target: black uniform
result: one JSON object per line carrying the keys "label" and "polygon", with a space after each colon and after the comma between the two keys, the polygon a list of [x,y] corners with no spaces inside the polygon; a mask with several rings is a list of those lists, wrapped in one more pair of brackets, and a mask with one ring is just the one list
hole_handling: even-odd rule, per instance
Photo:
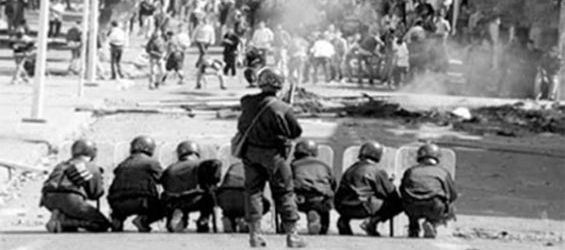
{"label": "black uniform", "polygon": [[162,172],[161,166],[159,162],[144,154],[140,153],[135,153],[118,165],[114,172],[115,177],[110,187],[108,198],[109,204],[112,210],[111,216],[114,220],[123,221],[128,217],[132,215],[137,215],[144,216],[148,225],[162,218],[163,212],[157,189]]}
{"label": "black uniform", "polygon": [[[235,163],[228,168],[223,181],[217,191],[217,196],[218,204],[222,210],[223,216],[229,218],[231,225],[236,225],[236,218],[243,218],[245,215],[245,195],[244,193],[245,189],[244,184],[245,180],[244,173],[244,168],[242,163]],[[263,215],[270,210],[270,202],[264,197],[262,198],[263,208]]]}
{"label": "black uniform", "polygon": [[213,212],[214,205],[213,188],[219,181],[221,176],[221,162],[214,160],[201,161],[199,160],[184,160],[173,164],[164,171],[161,180],[164,191],[162,197],[166,210],[167,221],[171,220],[174,209],[180,209],[183,214],[182,220],[185,226],[188,224],[188,216],[190,212],[197,211],[201,212],[198,221],[198,231],[208,231],[208,221]]}
{"label": "black uniform", "polygon": [[[263,192],[266,182],[269,181],[277,209],[281,214],[283,222],[292,222],[298,220],[297,207],[295,201],[291,167],[286,161],[290,147],[289,140],[297,138],[301,135],[302,129],[293,115],[291,107],[279,100],[275,100],[258,119],[257,123],[251,130],[246,141],[242,159],[245,167],[245,184],[248,209],[246,209],[246,219],[250,222],[258,221],[262,217],[263,207],[262,202]],[[241,133],[245,132],[258,112],[271,100],[276,99],[275,93],[260,93],[260,94],[244,96],[241,101],[242,113],[238,122],[238,129]]]}
{"label": "black uniform", "polygon": [[410,230],[419,230],[418,219],[423,218],[435,225],[441,224],[454,217],[453,208],[452,204],[457,198],[454,182],[451,176],[447,170],[439,166],[426,164],[419,164],[407,170],[404,174],[400,188],[405,211],[410,220]]}
{"label": "black uniform", "polygon": [[[79,159],[73,159],[58,164],[51,173],[43,185],[42,192],[41,205],[52,211],[56,209],[60,211],[64,217],[61,221],[62,231],[75,231],[79,228],[83,228],[89,231],[106,231],[110,226],[108,219],[95,207],[89,204],[86,200],[98,200],[103,194],[103,181],[101,168],[89,162],[85,162]],[[91,177],[83,183],[77,183],[72,181],[72,173],[71,169],[79,165],[85,168]]]}
{"label": "black uniform", "polygon": [[223,45],[224,45],[224,49],[223,53],[225,65],[224,70],[224,75],[228,75],[231,71],[231,75],[234,76],[236,75],[236,62],[238,49],[240,42],[240,38],[233,32],[229,32],[224,36]]}
{"label": "black uniform", "polygon": [[340,220],[348,224],[350,219],[362,219],[370,217],[377,222],[385,221],[393,217],[402,211],[402,206],[400,197],[395,187],[384,170],[378,168],[375,164],[368,160],[362,160],[357,162],[346,171],[342,177],[335,198],[335,206],[341,217]]}
{"label": "black uniform", "polygon": [[318,160],[313,157],[306,157],[295,160],[291,163],[294,179],[295,191],[297,196],[298,210],[307,214],[312,209],[320,214],[322,227],[321,232],[323,234],[327,233],[330,220],[330,215],[329,213],[331,209],[336,185],[335,177],[333,176],[331,168],[323,162]]}

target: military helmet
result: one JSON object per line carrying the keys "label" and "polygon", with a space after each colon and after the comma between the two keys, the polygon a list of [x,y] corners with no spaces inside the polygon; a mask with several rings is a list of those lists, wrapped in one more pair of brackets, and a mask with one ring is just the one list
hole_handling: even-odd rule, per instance
{"label": "military helmet", "polygon": [[196,154],[199,158],[200,156],[200,149],[199,145],[195,142],[191,141],[184,141],[178,144],[176,151],[179,160],[186,156],[190,155],[191,154]]}
{"label": "military helmet", "polygon": [[257,79],[259,88],[267,87],[268,86],[278,90],[282,89],[285,79],[281,71],[277,69],[274,69],[266,67],[260,70],[259,70]]}
{"label": "military helmet", "polygon": [[383,154],[384,148],[381,144],[375,141],[370,141],[363,144],[360,149],[359,152],[358,158],[361,159],[370,159],[374,161],[379,162],[380,161]]}
{"label": "military helmet", "polygon": [[90,157],[93,159],[96,157],[97,153],[97,149],[96,144],[92,141],[84,139],[79,139],[74,142],[71,147],[71,151],[72,157],[85,156]]}
{"label": "military helmet", "polygon": [[296,144],[294,153],[295,157],[306,156],[311,156],[316,157],[318,154],[318,147],[317,143],[312,140],[302,140]]}
{"label": "military helmet", "polygon": [[156,144],[154,140],[150,137],[146,136],[139,136],[132,140],[132,141],[130,145],[130,153],[132,154],[139,153],[143,153],[149,156],[153,156],[154,152],[156,148]]}
{"label": "military helmet", "polygon": [[440,147],[433,143],[425,143],[427,144],[423,145],[418,149],[417,154],[417,161],[419,162],[422,160],[428,159],[430,158],[435,160],[439,162],[440,154]]}

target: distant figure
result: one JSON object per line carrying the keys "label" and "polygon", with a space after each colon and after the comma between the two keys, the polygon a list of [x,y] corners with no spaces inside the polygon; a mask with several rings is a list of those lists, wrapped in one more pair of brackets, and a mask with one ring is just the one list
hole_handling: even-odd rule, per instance
{"label": "distant figure", "polygon": [[49,175],[42,188],[42,193],[40,206],[45,206],[51,213],[51,217],[46,225],[47,230],[52,233],[71,232],[77,232],[79,228],[94,232],[101,232],[105,231],[110,227],[110,223],[106,217],[99,211],[99,208],[93,206],[87,201],[96,201],[104,194],[103,177],[103,170],[92,162],[97,154],[97,149],[94,142],[86,140],[78,140],[73,143],[71,150],[72,158],[58,164]]}
{"label": "distant figure", "polygon": [[250,44],[255,47],[261,51],[263,56],[263,60],[266,61],[266,57],[268,52],[271,50],[273,41],[274,41],[274,35],[272,31],[268,28],[266,26],[265,22],[261,21],[258,25],[257,29],[254,31]]}
{"label": "distant figure", "polygon": [[78,21],[68,30],[66,35],[67,45],[71,51],[71,58],[68,69],[69,73],[79,74],[80,69],[81,65],[80,61],[82,42],[82,33],[80,25],[82,22]]}
{"label": "distant figure", "polygon": [[178,84],[180,85],[184,84],[184,78],[183,69],[185,57],[185,50],[186,50],[185,46],[178,36],[171,31],[167,31],[166,36],[167,50],[165,67],[166,71],[163,76],[162,81],[164,83],[170,72],[176,73],[178,80]]}
{"label": "distant figure", "polygon": [[320,34],[311,49],[311,51],[313,58],[313,83],[318,83],[318,68],[322,65],[325,81],[327,84],[330,80],[330,76],[331,60],[335,54],[335,50],[332,43],[329,40],[329,34]]}
{"label": "distant figure", "polygon": [[151,138],[146,136],[138,136],[130,143],[130,155],[115,168],[114,173],[114,178],[110,186],[108,196],[108,201],[111,209],[112,227],[112,232],[119,232],[123,231],[123,223],[129,216],[136,215],[136,217],[133,221],[139,232],[150,232],[152,223],[161,219],[165,213],[161,202],[159,196],[158,188],[163,170],[159,162],[152,158],[156,147],[155,141]]}
{"label": "distant figure", "polygon": [[393,44],[393,49],[394,57],[393,61],[394,66],[392,76],[393,74],[392,81],[392,88],[397,88],[401,87],[404,82],[409,71],[409,59],[410,61],[409,51],[406,42],[402,39],[398,38]]}
{"label": "distant figure", "polygon": [[222,72],[225,66],[221,60],[215,59],[211,59],[207,57],[203,57],[202,61],[199,65],[197,72],[196,81],[196,89],[200,89],[207,85],[207,81],[205,77],[207,75],[213,75],[217,76],[220,85],[220,89],[225,90],[226,89]]}
{"label": "distant figure", "polygon": [[362,145],[358,155],[359,160],[347,169],[343,175],[336,193],[335,200],[335,206],[340,216],[337,223],[339,234],[344,235],[353,235],[350,225],[350,219],[368,219],[368,223],[363,224],[362,228],[366,231],[367,235],[374,236],[380,235],[376,228],[378,223],[387,221],[403,211],[400,196],[385,170],[378,168],[377,164],[381,159],[385,148],[377,142],[369,142]]}
{"label": "distant figure", "polygon": [[238,35],[232,30],[234,29],[229,28],[224,36],[222,43],[224,47],[223,56],[225,65],[224,70],[224,75],[229,75],[236,76],[236,61],[240,44],[240,39]]}
{"label": "distant figure", "polygon": [[142,0],[139,4],[139,9],[137,15],[140,29],[139,34],[141,34],[147,37],[150,35],[150,32],[152,17],[154,14],[157,7],[155,5],[153,0]]}
{"label": "distant figure", "polygon": [[11,47],[13,51],[14,58],[16,66],[16,70],[14,72],[11,83],[13,84],[17,84],[21,82],[28,83],[30,76],[33,76],[35,64],[35,59],[33,54],[34,50],[34,41],[27,35],[25,33],[23,29],[18,29],[16,32],[15,40],[11,43]]}
{"label": "distant figure", "polygon": [[167,51],[167,44],[162,34],[160,29],[156,29],[151,37],[147,43],[145,48],[146,52],[149,56],[149,69],[150,73],[149,82],[149,89],[154,89],[158,88],[163,83],[164,79],[165,66],[164,61]]}
{"label": "distant figure", "polygon": [[257,72],[261,69],[266,66],[265,55],[263,55],[264,51],[262,51],[252,46],[250,46],[247,51],[245,55],[244,61],[243,63],[245,68],[244,72],[244,76],[249,85],[247,87],[256,87],[257,77]]}
{"label": "distant figure", "polygon": [[215,44],[215,36],[216,36],[214,28],[205,17],[201,22],[195,29],[192,36],[193,41],[197,47],[199,52],[199,56],[196,63],[196,66],[198,69],[203,60],[203,57],[206,56],[209,46]]}
{"label": "distant figure", "polygon": [[111,28],[108,34],[108,38],[110,46],[111,58],[111,63],[112,79],[124,78],[121,69],[121,62],[123,51],[126,41],[126,34],[116,21],[111,21]]}
{"label": "distant figure", "polygon": [[221,176],[221,162],[217,160],[201,160],[200,155],[200,147],[197,143],[190,141],[185,141],[178,144],[177,151],[178,161],[167,168],[163,173],[161,180],[163,187],[162,199],[164,203],[167,222],[167,230],[170,232],[181,232],[185,230],[188,225],[189,213],[198,211],[200,215],[196,223],[197,231],[202,233],[210,231],[209,226],[211,217],[215,204],[214,198],[215,187],[220,180]]}
{"label": "distant figure", "polygon": [[57,37],[60,35],[60,31],[62,24],[63,16],[65,9],[65,5],[59,0],[52,0],[51,2],[49,14],[49,26],[48,37]]}
{"label": "distant figure", "polygon": [[453,202],[457,199],[458,195],[455,189],[455,185],[450,173],[439,165],[440,150],[438,146],[434,144],[426,144],[418,149],[417,154],[418,165],[412,167],[405,172],[401,182],[400,190],[402,197],[404,209],[409,219],[409,237],[416,238],[419,236],[420,228],[419,220],[423,219],[424,238],[435,238],[437,234],[436,226],[446,224],[450,220],[455,218]]}

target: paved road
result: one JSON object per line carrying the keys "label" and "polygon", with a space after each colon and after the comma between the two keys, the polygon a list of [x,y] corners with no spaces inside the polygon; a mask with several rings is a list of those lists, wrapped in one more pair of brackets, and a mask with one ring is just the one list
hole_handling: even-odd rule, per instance
{"label": "paved road", "polygon": [[[176,234],[160,233],[141,234],[135,233],[107,234],[68,234],[54,235],[41,232],[6,232],[0,236],[0,245],[3,250],[35,250],[44,249],[73,250],[77,249],[86,250],[115,249],[185,249],[212,250],[227,249],[231,250],[250,249],[247,245],[247,236],[240,234],[235,235],[231,234],[206,235],[191,233]],[[413,250],[421,249],[432,250],[508,250],[559,249],[556,247],[546,247],[539,244],[508,243],[478,240],[465,240],[450,238],[433,240],[397,238],[343,237],[337,236],[319,236],[315,237],[307,237],[308,245],[307,249],[324,249],[329,250],[336,249],[380,249]],[[267,235],[268,249],[286,249],[284,236]]]}

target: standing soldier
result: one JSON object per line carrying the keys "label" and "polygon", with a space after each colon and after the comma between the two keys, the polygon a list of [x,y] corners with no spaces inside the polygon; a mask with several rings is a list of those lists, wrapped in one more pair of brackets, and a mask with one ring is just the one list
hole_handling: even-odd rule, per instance
{"label": "standing soldier", "polygon": [[440,150],[438,146],[434,144],[426,144],[418,149],[417,154],[417,160],[419,164],[407,170],[404,174],[400,188],[401,193],[406,214],[409,218],[409,237],[418,238],[420,230],[419,220],[424,219],[423,227],[424,231],[424,237],[429,238],[435,238],[437,233],[436,229],[437,225],[446,224],[448,220],[455,218],[453,203],[457,198],[454,182],[450,174],[446,169],[439,166]]}
{"label": "standing soldier", "polygon": [[162,198],[165,205],[167,221],[167,228],[169,232],[182,232],[188,225],[189,212],[200,211],[200,216],[197,222],[197,232],[209,232],[209,224],[215,203],[213,194],[215,185],[220,181],[221,175],[221,162],[214,160],[201,161],[200,156],[200,149],[197,143],[190,141],[184,141],[178,145],[177,150],[178,162],[168,167],[163,173],[161,180],[164,190]]}
{"label": "standing soldier", "polygon": [[46,226],[47,230],[54,233],[65,232],[76,232],[79,228],[83,228],[89,231],[98,232],[106,231],[110,226],[108,219],[95,207],[89,204],[86,200],[97,200],[104,194],[103,187],[102,169],[91,162],[96,157],[97,149],[94,142],[86,140],[76,140],[71,147],[72,158],[57,165],[53,170],[43,185],[42,191],[41,206],[44,206],[51,211],[51,217]]}
{"label": "standing soldier", "polygon": [[358,161],[348,169],[343,175],[336,193],[335,202],[336,210],[340,213],[340,217],[337,223],[339,234],[346,235],[352,235],[353,233],[349,224],[351,219],[362,219],[369,218],[369,222],[362,226],[368,235],[379,236],[376,227],[378,223],[391,219],[402,211],[402,206],[400,197],[396,189],[385,170],[378,168],[376,164],[380,162],[384,149],[382,145],[377,142],[368,142],[363,144],[359,152]]}
{"label": "standing soldier", "polygon": [[305,140],[298,143],[295,148],[294,155],[295,158],[291,164],[293,172],[295,189],[297,196],[298,210],[307,214],[308,224],[308,232],[311,234],[326,234],[328,230],[330,221],[330,209],[331,211],[336,182],[330,166],[315,158],[318,156],[318,146],[313,140]]}
{"label": "standing soldier", "polygon": [[152,158],[156,145],[152,138],[145,136],[138,136],[130,143],[130,156],[117,166],[114,172],[115,177],[109,189],[108,201],[112,212],[112,229],[115,233],[123,231],[123,221],[128,217],[132,215],[138,215],[133,221],[133,224],[137,227],[139,232],[147,232],[151,231],[150,224],[162,218],[162,207],[157,189],[158,184],[162,173],[162,169],[159,162]]}
{"label": "standing soldier", "polygon": [[290,106],[277,99],[277,93],[283,88],[284,78],[280,72],[266,67],[258,75],[258,85],[262,92],[254,95],[246,95],[241,100],[242,113],[238,122],[238,131],[243,133],[249,129],[242,158],[245,168],[246,210],[246,216],[250,229],[250,246],[255,247],[265,247],[266,243],[261,234],[261,219],[263,211],[262,195],[267,179],[270,184],[277,209],[281,214],[284,230],[287,234],[287,247],[305,247],[305,241],[298,235],[296,222],[299,218],[294,193],[291,166],[286,162],[290,148],[290,140],[297,138],[301,135],[302,129],[293,114]]}

